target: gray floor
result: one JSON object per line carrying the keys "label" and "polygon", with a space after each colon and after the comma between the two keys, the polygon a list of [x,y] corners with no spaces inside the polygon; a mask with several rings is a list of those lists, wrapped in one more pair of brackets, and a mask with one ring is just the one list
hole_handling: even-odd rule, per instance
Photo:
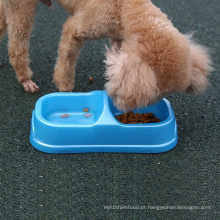
{"label": "gray floor", "polygon": [[[154,219],[219,219],[219,158],[219,121],[220,117],[219,102],[220,97],[219,86],[220,78],[219,74],[220,60],[220,1],[189,0],[173,0],[169,1],[155,0],[153,2],[165,12],[179,30],[183,33],[195,31],[194,37],[201,43],[212,48],[215,71],[209,76],[210,86],[204,94],[193,96],[182,94],[177,94],[167,97],[173,106],[178,126],[179,141],[176,147],[167,153],[159,154],[74,154],[60,155],[46,154],[36,150],[29,144],[30,124],[32,111],[38,98],[46,94],[57,91],[52,81],[53,70],[57,55],[57,49],[61,34],[62,26],[68,16],[56,3],[52,11],[40,3],[37,7],[37,16],[31,40],[30,56],[32,61],[31,68],[35,73],[33,80],[41,87],[41,92],[37,94],[29,94],[24,92],[22,88],[17,82],[7,55],[7,37],[4,38],[0,46],[0,61],[3,65],[0,69],[0,165],[0,197],[1,201],[0,210],[0,219],[52,219]],[[105,39],[88,42],[83,48],[77,64],[75,92],[86,92],[94,90],[102,90],[105,82],[103,75],[105,68],[103,61],[105,49],[104,45],[109,42]],[[93,82],[89,83],[89,76],[93,76]]]}

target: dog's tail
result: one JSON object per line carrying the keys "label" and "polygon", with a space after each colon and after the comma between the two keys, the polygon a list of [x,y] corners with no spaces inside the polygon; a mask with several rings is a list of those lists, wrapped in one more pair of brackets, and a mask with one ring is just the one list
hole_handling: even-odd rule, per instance
{"label": "dog's tail", "polygon": [[105,64],[106,62],[106,69],[105,76],[108,81],[105,85],[108,94],[112,97],[113,101],[117,108],[123,111],[134,110],[132,109],[144,107],[155,101],[158,96],[158,90],[156,86],[156,80],[154,72],[146,62],[142,62],[142,60],[140,56],[136,50],[131,48],[131,44],[125,45],[127,43],[124,43],[118,52],[114,46],[111,50],[107,48],[106,57]]}
{"label": "dog's tail", "polygon": [[192,74],[191,83],[187,90],[187,92],[192,93],[198,93],[204,91],[208,84],[207,76],[208,76],[210,72],[214,70],[212,66],[212,62],[209,49],[199,44],[192,40],[192,34],[190,35],[186,35],[187,38],[189,42],[190,46],[192,61]]}

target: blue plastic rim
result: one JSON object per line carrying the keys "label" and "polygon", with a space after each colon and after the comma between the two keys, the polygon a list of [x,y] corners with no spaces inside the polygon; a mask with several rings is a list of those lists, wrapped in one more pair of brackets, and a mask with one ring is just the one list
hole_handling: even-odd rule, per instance
{"label": "blue plastic rim", "polygon": [[177,126],[173,110],[169,100],[163,99],[155,104],[141,109],[135,110],[132,112],[145,113],[151,112],[162,121],[158,123],[132,124],[123,124],[116,120],[115,116],[123,113],[115,107],[105,91],[93,91],[86,93],[54,93],[43,96],[37,101],[32,115],[30,141],[33,147],[43,152],[60,154],[65,153],[92,153],[96,152],[141,153],[160,153],[170,150],[176,146],[178,140],[177,131]]}

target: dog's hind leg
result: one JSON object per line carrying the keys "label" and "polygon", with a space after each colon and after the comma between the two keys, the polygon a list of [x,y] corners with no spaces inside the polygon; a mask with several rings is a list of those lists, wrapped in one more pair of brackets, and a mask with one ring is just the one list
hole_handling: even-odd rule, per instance
{"label": "dog's hind leg", "polygon": [[5,16],[3,4],[1,0],[0,1],[0,42],[5,33],[7,29],[6,17]]}
{"label": "dog's hind leg", "polygon": [[33,82],[32,83],[31,77],[33,74],[29,66],[30,61],[29,58],[29,41],[32,28],[34,20],[35,12],[35,7],[39,0],[28,0],[24,1],[16,0],[3,0],[3,2],[8,28],[8,37],[9,39],[8,46],[10,62],[13,68],[16,73],[17,80],[24,86],[25,91],[33,93],[39,91],[39,87]]}
{"label": "dog's hind leg", "polygon": [[84,42],[84,38],[80,33],[80,32],[77,27],[79,25],[79,21],[74,17],[70,17],[64,25],[61,39],[59,47],[59,54],[55,68],[54,76],[54,80],[53,80],[60,92],[69,92],[73,90],[74,85],[75,71],[75,67],[78,54]]}

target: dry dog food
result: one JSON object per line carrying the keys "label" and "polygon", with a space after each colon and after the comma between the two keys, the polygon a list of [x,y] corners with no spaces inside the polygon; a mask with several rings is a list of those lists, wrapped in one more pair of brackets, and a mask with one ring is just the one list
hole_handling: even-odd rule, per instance
{"label": "dry dog food", "polygon": [[93,79],[91,76],[89,79],[90,84],[91,82],[92,84]]}
{"label": "dry dog food", "polygon": [[91,115],[89,112],[88,114],[84,114],[84,116],[88,118],[92,116]]}
{"label": "dry dog food", "polygon": [[156,118],[158,117],[155,117],[153,113],[133,113],[131,110],[130,112],[118,115],[119,116],[115,116],[116,119],[120,122],[124,124],[131,124],[148,123],[155,123],[160,122],[160,119]]}
{"label": "dry dog food", "polygon": [[67,114],[64,114],[59,117],[63,118],[67,118],[71,115]]}
{"label": "dry dog food", "polygon": [[88,108],[84,108],[83,110],[84,112],[88,112],[90,110]]}

